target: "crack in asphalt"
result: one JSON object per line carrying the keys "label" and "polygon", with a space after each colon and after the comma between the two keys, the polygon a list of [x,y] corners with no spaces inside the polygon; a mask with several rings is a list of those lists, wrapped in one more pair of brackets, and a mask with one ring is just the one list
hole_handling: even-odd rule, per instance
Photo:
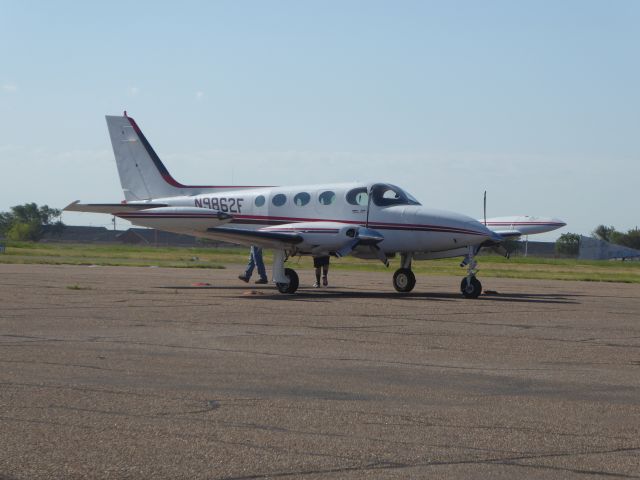
{"label": "crack in asphalt", "polygon": [[[268,472],[251,475],[220,477],[220,480],[248,480],[264,478],[280,478],[305,475],[340,473],[345,473],[355,471],[380,470],[403,469],[449,465],[482,464],[500,464],[526,468],[530,465],[516,463],[521,460],[552,458],[615,453],[629,451],[639,451],[640,447],[627,447],[608,450],[573,452],[564,452],[548,454],[524,455],[513,457],[444,461],[407,463],[397,462],[378,462],[357,466],[283,472]],[[618,478],[640,478],[640,476],[623,474],[615,472],[580,470],[562,467],[550,467],[557,470],[594,475],[608,476]]]}

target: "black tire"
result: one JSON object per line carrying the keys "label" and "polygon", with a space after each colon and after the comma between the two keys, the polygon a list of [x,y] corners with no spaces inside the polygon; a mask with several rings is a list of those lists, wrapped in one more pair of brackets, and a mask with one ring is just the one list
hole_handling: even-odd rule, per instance
{"label": "black tire", "polygon": [[474,276],[470,278],[470,282],[467,282],[467,277],[463,278],[461,284],[461,292],[465,298],[469,298],[474,299],[479,297],[482,292],[482,286],[480,281]]}
{"label": "black tire", "polygon": [[285,268],[284,272],[285,276],[289,279],[289,283],[276,283],[277,288],[280,293],[287,294],[293,294],[298,289],[299,283],[299,278],[297,274],[293,269]]}
{"label": "black tire", "polygon": [[403,293],[410,292],[415,287],[416,279],[414,274],[411,269],[401,268],[394,273],[393,280],[393,285],[396,290]]}

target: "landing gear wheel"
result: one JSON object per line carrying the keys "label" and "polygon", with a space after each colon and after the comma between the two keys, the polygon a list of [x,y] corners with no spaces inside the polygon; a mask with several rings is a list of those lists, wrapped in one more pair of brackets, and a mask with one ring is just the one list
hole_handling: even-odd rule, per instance
{"label": "landing gear wheel", "polygon": [[468,277],[463,278],[461,284],[461,292],[465,298],[470,298],[474,299],[479,297],[482,291],[482,286],[480,281],[474,276],[471,276],[468,283]]}
{"label": "landing gear wheel", "polygon": [[280,293],[287,294],[285,293],[291,294],[295,293],[299,285],[299,278],[297,274],[293,269],[285,268],[284,272],[285,276],[289,279],[289,283],[276,283],[276,287]]}
{"label": "landing gear wheel", "polygon": [[411,269],[405,268],[400,268],[394,273],[393,280],[393,285],[395,289],[399,292],[410,292],[414,288],[416,281],[415,276]]}

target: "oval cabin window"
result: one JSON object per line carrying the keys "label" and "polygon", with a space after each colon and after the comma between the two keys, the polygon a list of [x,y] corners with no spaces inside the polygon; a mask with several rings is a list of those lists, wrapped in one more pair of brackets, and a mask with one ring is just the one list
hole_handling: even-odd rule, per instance
{"label": "oval cabin window", "polygon": [[281,206],[285,204],[287,199],[286,195],[282,194],[278,194],[273,197],[272,201],[273,205],[277,206]]}
{"label": "oval cabin window", "polygon": [[323,205],[330,205],[334,203],[335,203],[336,197],[336,196],[335,192],[331,191],[324,191],[326,192],[322,192],[319,196],[319,203]]}
{"label": "oval cabin window", "polygon": [[296,194],[294,198],[294,204],[297,206],[303,206],[308,204],[311,198],[309,193],[305,192],[301,192],[297,194]]}

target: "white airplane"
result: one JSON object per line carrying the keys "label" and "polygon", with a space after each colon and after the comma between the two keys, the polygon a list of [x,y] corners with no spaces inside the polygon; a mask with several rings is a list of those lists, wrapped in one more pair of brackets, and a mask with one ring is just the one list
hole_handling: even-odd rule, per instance
{"label": "white airplane", "polygon": [[464,256],[467,273],[461,283],[461,293],[468,298],[477,298],[483,290],[477,274],[475,256],[481,247],[499,245],[505,238],[524,234],[519,223],[508,224],[497,233],[475,219],[460,214],[427,208],[403,189],[388,183],[354,183],[292,186],[288,187],[183,185],[172,177],[134,120],[124,112],[124,116],[106,116],[109,131],[125,200],[114,204],[81,204],[78,200],[66,207],[66,211],[105,213],[125,219],[136,225],[245,245],[256,245],[274,250],[272,279],[281,293],[294,293],[300,284],[296,272],[284,266],[286,259],[298,255],[332,255],[340,257],[350,254],[359,258],[378,259],[388,266],[388,258],[400,255],[400,268],[393,274],[393,285],[398,292],[410,292],[417,282],[411,269],[412,261],[460,256]]}
{"label": "white airplane", "polygon": [[558,229],[566,225],[562,220],[555,218],[541,217],[524,215],[514,216],[495,217],[485,220],[477,220],[483,223],[493,231],[504,236],[526,236],[536,234],[544,233]]}

